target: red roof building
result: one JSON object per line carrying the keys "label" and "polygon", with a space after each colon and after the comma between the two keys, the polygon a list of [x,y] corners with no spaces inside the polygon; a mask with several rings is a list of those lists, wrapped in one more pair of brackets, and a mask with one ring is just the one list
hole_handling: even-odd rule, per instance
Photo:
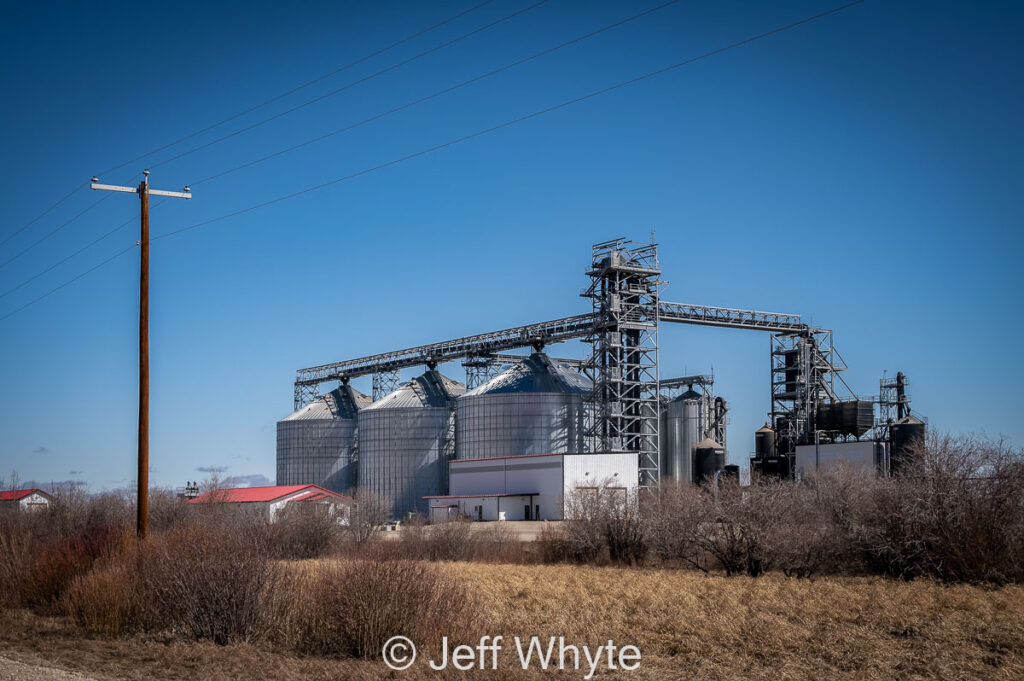
{"label": "red roof building", "polygon": [[251,505],[264,511],[268,515],[268,520],[273,521],[286,504],[294,502],[308,502],[341,505],[349,505],[353,502],[352,498],[313,484],[295,485],[237,488],[216,490],[202,494],[188,501],[192,504],[223,503]]}
{"label": "red roof building", "polygon": [[38,488],[28,489],[0,491],[0,507],[5,508],[16,507],[23,510],[43,508],[47,508],[54,498],[51,495]]}

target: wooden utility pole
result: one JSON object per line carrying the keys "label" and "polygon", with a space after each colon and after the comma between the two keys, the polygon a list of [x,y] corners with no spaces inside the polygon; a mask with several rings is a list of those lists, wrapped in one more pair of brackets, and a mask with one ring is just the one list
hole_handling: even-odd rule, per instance
{"label": "wooden utility pole", "polygon": [[149,195],[191,199],[190,187],[186,186],[182,192],[174,192],[150,189],[148,182],[149,170],[143,170],[143,179],[137,188],[100,184],[97,177],[92,178],[91,189],[139,194],[141,204],[140,257],[139,367],[139,399],[138,444],[137,505],[137,535],[141,539],[146,536],[148,529],[149,414],[149,223]]}

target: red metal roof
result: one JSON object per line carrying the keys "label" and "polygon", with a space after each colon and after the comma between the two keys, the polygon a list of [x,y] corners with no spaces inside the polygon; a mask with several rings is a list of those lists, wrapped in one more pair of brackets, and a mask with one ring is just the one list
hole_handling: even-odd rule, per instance
{"label": "red metal roof", "polygon": [[12,490],[6,491],[0,491],[0,501],[7,501],[20,500],[28,496],[33,493],[37,492],[49,498],[51,496],[40,489],[35,488],[33,489]]}
{"label": "red metal roof", "polygon": [[341,501],[351,500],[347,496],[339,494],[313,484],[307,485],[293,485],[224,489],[206,493],[192,499],[189,503],[228,502],[233,503],[270,502],[305,491],[307,493],[297,496],[298,500],[322,500],[332,498]]}

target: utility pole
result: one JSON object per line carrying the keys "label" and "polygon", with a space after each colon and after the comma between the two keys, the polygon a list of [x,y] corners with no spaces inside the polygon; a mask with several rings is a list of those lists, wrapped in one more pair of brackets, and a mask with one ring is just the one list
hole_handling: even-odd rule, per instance
{"label": "utility pole", "polygon": [[130,193],[137,193],[141,202],[140,259],[139,366],[138,468],[137,481],[137,535],[139,539],[145,538],[148,530],[148,480],[149,458],[149,243],[149,195],[188,199],[192,197],[188,186],[181,192],[175,192],[150,189],[148,182],[149,171],[144,169],[142,182],[136,188],[121,186],[100,184],[97,177],[92,177],[91,189]]}

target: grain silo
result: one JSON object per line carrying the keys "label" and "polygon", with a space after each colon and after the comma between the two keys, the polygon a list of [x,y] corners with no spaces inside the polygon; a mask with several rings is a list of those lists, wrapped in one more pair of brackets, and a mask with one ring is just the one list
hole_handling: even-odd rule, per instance
{"label": "grain silo", "polygon": [[662,459],[664,467],[661,473],[661,479],[683,482],[696,482],[694,471],[694,446],[703,439],[706,406],[704,397],[693,389],[689,389],[665,405],[664,429],[662,433]]}
{"label": "grain silo", "polygon": [[390,503],[392,516],[399,518],[410,512],[427,513],[428,509],[424,496],[445,494],[447,490],[447,464],[451,454],[455,398],[465,392],[465,386],[431,369],[360,411],[358,416],[359,432],[359,485]]}
{"label": "grain silo", "polygon": [[515,364],[488,382],[465,394],[457,400],[456,451],[458,459],[472,459],[539,454],[583,452],[590,408],[586,399],[592,388],[590,380],[544,354],[537,352]]}
{"label": "grain silo", "polygon": [[316,484],[339,493],[346,493],[356,484],[355,457],[357,412],[371,402],[370,398],[348,385],[343,385],[320,397],[277,423],[276,485]]}

